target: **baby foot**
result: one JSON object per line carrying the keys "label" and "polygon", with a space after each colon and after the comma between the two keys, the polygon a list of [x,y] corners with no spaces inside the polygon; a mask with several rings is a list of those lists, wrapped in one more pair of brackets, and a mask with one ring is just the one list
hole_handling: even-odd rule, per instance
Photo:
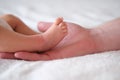
{"label": "baby foot", "polygon": [[45,41],[45,50],[55,47],[67,34],[68,31],[67,26],[65,22],[63,22],[63,18],[57,18],[55,22],[53,24],[47,31],[42,34]]}

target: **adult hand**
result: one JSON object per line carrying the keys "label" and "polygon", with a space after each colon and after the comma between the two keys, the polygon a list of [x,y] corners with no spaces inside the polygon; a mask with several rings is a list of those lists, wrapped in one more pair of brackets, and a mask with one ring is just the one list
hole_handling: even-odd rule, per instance
{"label": "adult hand", "polygon": [[[78,56],[84,55],[90,53],[96,52],[96,45],[94,41],[94,37],[91,33],[91,30],[89,29],[84,28],[79,25],[71,23],[67,23],[68,29],[68,35],[54,48],[48,51],[42,53],[38,53],[22,52],[17,52],[15,53],[15,57],[18,58],[25,60],[48,60],[59,59]],[[49,27],[49,25],[50,27],[52,23],[44,22],[40,22],[38,25],[38,29],[43,32],[45,32]]]}
{"label": "adult hand", "polygon": [[[33,61],[34,60],[44,60],[59,59],[64,58],[77,56],[84,55],[90,53],[95,52],[96,48],[95,50],[95,45],[93,36],[91,35],[91,31],[90,29],[86,29],[82,27],[79,25],[71,23],[67,23],[68,29],[68,35],[54,48],[48,51],[41,53],[37,54],[39,53],[22,52],[10,53],[0,53],[0,58],[15,59],[31,60]],[[50,25],[51,27],[52,23],[44,22],[40,22],[38,25],[38,29],[43,32],[45,32],[49,27]]]}

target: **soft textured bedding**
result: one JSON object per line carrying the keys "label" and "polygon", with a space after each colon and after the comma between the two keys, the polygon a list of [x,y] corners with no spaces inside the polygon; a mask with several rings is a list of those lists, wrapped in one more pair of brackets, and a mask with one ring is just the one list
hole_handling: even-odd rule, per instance
{"label": "soft textured bedding", "polygon": [[[48,61],[33,61],[33,62],[21,60],[14,60],[0,59],[0,80],[120,80],[120,51],[111,51],[107,52],[103,52],[103,53],[89,55],[71,58],[65,59],[56,60]],[[36,26],[38,21],[54,21],[55,18],[61,16],[67,21],[73,22],[82,25],[86,27],[91,28],[104,22],[107,21],[120,17],[120,10],[119,12],[120,4],[120,0],[1,0],[0,3],[0,15],[4,14],[9,13],[16,15],[19,17],[27,24],[33,29],[37,31],[37,27]]]}

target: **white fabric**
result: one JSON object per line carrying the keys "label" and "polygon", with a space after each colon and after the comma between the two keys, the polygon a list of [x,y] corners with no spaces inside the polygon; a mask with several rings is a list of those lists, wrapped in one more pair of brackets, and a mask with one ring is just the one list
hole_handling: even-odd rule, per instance
{"label": "white fabric", "polygon": [[[58,60],[48,61],[38,61],[32,62],[21,60],[12,60],[0,59],[0,80],[119,80],[120,78],[120,51],[111,51],[107,52],[96,54],[89,55],[71,58]],[[21,18],[25,23],[29,25],[32,29],[37,30],[37,29],[36,25],[38,21],[54,21],[55,18],[61,16],[67,21],[73,22],[84,26],[92,26],[87,28],[91,28],[96,25],[98,25],[106,21],[114,19],[120,17],[120,9],[119,11],[120,5],[120,0],[0,0],[0,15],[8,13],[11,13]]]}

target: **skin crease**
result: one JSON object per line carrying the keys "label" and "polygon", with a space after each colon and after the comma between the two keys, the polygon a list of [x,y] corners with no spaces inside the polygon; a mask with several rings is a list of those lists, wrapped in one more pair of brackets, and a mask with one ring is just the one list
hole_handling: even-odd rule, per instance
{"label": "skin crease", "polygon": [[[45,54],[40,54],[25,52],[17,52],[14,54],[10,54],[8,55],[7,53],[1,54],[0,55],[3,58],[14,58],[28,60],[33,60],[31,61],[38,60],[47,60],[58,59],[72,57],[84,55],[97,52],[113,50],[119,50],[120,48],[120,37],[118,37],[120,34],[119,32],[120,28],[120,18],[117,19],[103,24],[104,25],[100,25],[96,28],[90,29],[83,28],[82,26],[72,23],[67,23],[68,29],[68,34],[56,47],[51,50],[44,52],[43,53]],[[38,25],[38,29],[43,32],[45,32],[49,27],[52,23],[40,22]],[[112,37],[111,35],[112,33]]]}

